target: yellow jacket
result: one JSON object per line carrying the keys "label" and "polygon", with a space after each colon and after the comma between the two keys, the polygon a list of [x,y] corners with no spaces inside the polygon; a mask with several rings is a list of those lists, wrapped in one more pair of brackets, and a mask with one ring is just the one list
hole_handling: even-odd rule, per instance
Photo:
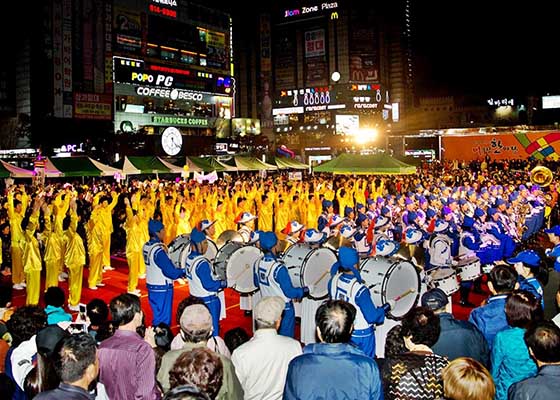
{"label": "yellow jacket", "polygon": [[23,231],[21,227],[21,223],[25,215],[28,203],[28,197],[24,192],[21,196],[21,202],[22,208],[20,213],[15,211],[13,203],[14,199],[13,192],[9,191],[7,196],[8,210],[8,216],[10,225],[11,239],[12,246],[22,248],[26,245],[26,240]]}
{"label": "yellow jacket", "polygon": [[73,210],[70,213],[71,220],[70,225],[65,233],[66,250],[64,258],[65,265],[70,267],[73,266],[83,266],[86,262],[85,249],[83,241],[79,234],[77,232],[78,216]]}
{"label": "yellow jacket", "polygon": [[42,267],[42,261],[38,242],[35,236],[35,233],[38,226],[39,211],[35,211],[30,218],[26,229],[24,232],[24,236],[26,241],[23,253],[23,258],[24,272],[41,271]]}

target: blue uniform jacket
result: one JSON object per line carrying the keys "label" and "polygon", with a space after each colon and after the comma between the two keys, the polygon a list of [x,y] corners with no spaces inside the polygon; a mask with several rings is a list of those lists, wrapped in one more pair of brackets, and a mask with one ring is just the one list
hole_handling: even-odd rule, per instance
{"label": "blue uniform jacket", "polygon": [[[161,269],[164,275],[168,278],[173,280],[184,277],[186,276],[184,269],[176,268],[166,252],[160,248],[155,250],[154,257],[155,262],[157,266]],[[152,244],[158,240],[152,239],[147,243]]]}
{"label": "blue uniform jacket", "polygon": [[486,305],[473,309],[469,317],[469,322],[475,325],[485,338],[490,348],[492,348],[494,339],[497,333],[505,329],[509,326],[506,319],[505,310],[505,305],[508,294],[500,294],[502,295],[491,296],[488,300]]}
{"label": "blue uniform jacket", "polygon": [[[284,400],[320,400],[324,399],[335,400],[351,399],[370,400],[383,400],[382,387],[379,371],[375,361],[353,346],[346,343],[329,344],[321,343],[306,346],[303,354],[290,361],[283,397]],[[310,379],[311,375],[315,379]]]}
{"label": "blue uniform jacket", "polygon": [[[293,286],[288,270],[284,264],[280,263],[272,272],[272,276],[274,280],[278,283],[284,295],[288,298],[293,299],[297,299],[301,298],[305,296],[305,292],[303,288]],[[254,268],[253,280],[256,287],[259,287],[258,268]],[[264,258],[264,261],[271,261],[278,259],[271,253],[267,253]]]}
{"label": "blue uniform jacket", "polygon": [[[215,280],[212,275],[211,268],[210,264],[206,261],[202,261],[197,264],[194,273],[198,276],[201,282],[203,287],[208,291],[213,292],[217,292],[218,290],[227,286],[227,282],[224,280]],[[200,256],[201,254],[193,250],[189,256],[192,257]]]}

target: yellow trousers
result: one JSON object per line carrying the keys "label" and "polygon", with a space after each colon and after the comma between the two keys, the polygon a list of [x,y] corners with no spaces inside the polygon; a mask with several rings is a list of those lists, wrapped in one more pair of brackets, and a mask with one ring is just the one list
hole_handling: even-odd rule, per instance
{"label": "yellow trousers", "polygon": [[45,288],[46,291],[50,287],[54,287],[58,286],[58,277],[61,270],[61,265],[63,265],[63,260],[56,260],[52,261],[45,262],[46,275]]}
{"label": "yellow trousers", "polygon": [[103,251],[102,266],[111,266],[110,250],[111,244],[111,237],[110,235],[103,238]]}
{"label": "yellow trousers", "polygon": [[26,290],[27,294],[26,301],[26,305],[37,305],[39,302],[40,292],[41,270],[34,271],[36,270],[32,270],[25,273],[27,286]]}
{"label": "yellow trousers", "polygon": [[128,281],[128,291],[131,292],[136,290],[138,285],[138,280],[139,272],[143,263],[143,252],[141,251],[130,252],[126,252],[128,266],[129,270]]}
{"label": "yellow trousers", "polygon": [[96,254],[90,255],[89,273],[88,280],[88,286],[91,288],[96,287],[97,283],[101,283],[102,277],[102,266],[104,253],[102,252]]}
{"label": "yellow trousers", "polygon": [[143,252],[141,250],[140,254],[139,275],[141,276],[145,276],[146,272],[146,267],[143,256]]}
{"label": "yellow trousers", "polygon": [[83,273],[83,265],[68,265],[69,279],[68,278],[69,285],[69,293],[68,304],[72,306],[77,306],[80,301],[82,289]]}
{"label": "yellow trousers", "polygon": [[25,280],[24,268],[22,260],[23,258],[23,249],[19,247],[12,245],[11,249],[12,263],[12,280],[13,284],[19,284],[24,282]]}

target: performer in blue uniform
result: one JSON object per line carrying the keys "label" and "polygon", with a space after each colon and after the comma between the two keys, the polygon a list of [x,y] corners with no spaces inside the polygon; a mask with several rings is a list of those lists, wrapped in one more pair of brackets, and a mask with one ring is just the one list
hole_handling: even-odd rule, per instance
{"label": "performer in blue uniform", "polygon": [[318,229],[321,233],[322,232],[327,228],[329,227],[331,218],[334,214],[333,215],[333,210],[334,210],[332,201],[331,201],[324,199],[322,202],[322,206],[323,210],[322,214],[318,217]]}
{"label": "performer in blue uniform", "polygon": [[164,226],[161,221],[151,219],[148,224],[150,239],[143,247],[143,255],[146,268],[146,284],[148,291],[148,297],[153,316],[152,325],[156,326],[163,322],[169,326],[171,325],[171,319],[173,299],[173,280],[185,277],[185,270],[176,268],[168,256],[166,248],[162,242],[164,235]]}
{"label": "performer in blue uniform", "polygon": [[200,298],[207,306],[212,316],[213,324],[213,335],[218,337],[219,331],[219,322],[221,310],[221,304],[217,294],[219,290],[227,287],[227,282],[216,278],[213,273],[209,260],[204,257],[208,245],[206,235],[195,227],[190,234],[191,246],[191,252],[188,257],[186,265],[186,273],[189,283],[190,294],[195,297]]}
{"label": "performer in blue uniform", "polygon": [[374,324],[380,324],[384,322],[385,315],[394,305],[393,299],[381,307],[376,307],[373,303],[368,287],[359,281],[352,270],[356,268],[359,261],[358,253],[355,249],[347,247],[341,247],[339,250],[339,258],[340,268],[331,278],[328,284],[328,289],[331,300],[343,300],[348,302],[355,306],[357,311],[354,323],[354,328],[351,341],[367,355],[371,357],[375,357],[375,329]]}
{"label": "performer in blue uniform", "polygon": [[278,242],[276,235],[272,232],[262,232],[260,235],[260,242],[261,248],[265,254],[260,260],[255,263],[254,270],[254,284],[260,289],[262,297],[275,296],[281,297],[285,303],[284,313],[278,333],[285,336],[294,337],[295,333],[295,314],[292,299],[300,299],[309,293],[309,288],[305,287],[302,288],[293,286],[287,267],[283,263],[277,259],[277,250],[276,246]]}

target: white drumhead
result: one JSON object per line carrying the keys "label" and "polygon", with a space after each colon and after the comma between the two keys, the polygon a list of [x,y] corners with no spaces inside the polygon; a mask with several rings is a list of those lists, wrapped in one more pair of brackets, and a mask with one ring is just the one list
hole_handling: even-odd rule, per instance
{"label": "white drumhead", "polygon": [[282,261],[287,267],[292,284],[295,287],[302,287],[301,278],[301,273],[304,262],[309,253],[310,253],[314,250],[308,244],[302,243],[296,243],[287,249],[282,256]]}
{"label": "white drumhead", "polygon": [[311,251],[307,256],[302,265],[301,274],[301,282],[302,286],[311,286],[310,297],[317,300],[326,298],[328,295],[328,284],[330,277],[330,270],[333,264],[337,262],[337,256],[332,250],[325,248],[319,248]]}
{"label": "white drumhead", "polygon": [[360,266],[360,273],[364,282],[369,289],[373,302],[375,306],[381,306],[389,300],[393,300],[411,289],[415,291],[397,301],[395,307],[388,313],[388,317],[395,319],[400,319],[407,313],[417,304],[420,288],[420,280],[418,272],[412,263],[408,261],[382,258],[383,257],[374,257],[363,260]]}
{"label": "white drumhead", "polygon": [[190,235],[185,234],[177,237],[169,244],[168,249],[168,255],[170,259],[176,267],[184,269],[186,265],[186,260],[190,252]]}
{"label": "white drumhead", "polygon": [[214,274],[220,279],[226,279],[227,262],[232,253],[238,249],[244,246],[242,243],[236,242],[228,242],[219,249],[215,257],[213,265],[214,269]]}
{"label": "white drumhead", "polygon": [[258,248],[254,246],[244,246],[234,251],[227,260],[226,271],[228,286],[241,293],[246,294],[254,292],[258,289],[254,284],[254,265],[263,255],[262,251]]}

